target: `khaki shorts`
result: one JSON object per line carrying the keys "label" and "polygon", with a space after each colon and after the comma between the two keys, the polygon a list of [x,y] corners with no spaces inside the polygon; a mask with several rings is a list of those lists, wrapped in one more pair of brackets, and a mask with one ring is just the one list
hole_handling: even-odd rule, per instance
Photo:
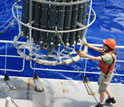
{"label": "khaki shorts", "polygon": [[98,91],[100,94],[104,92],[105,92],[105,91],[109,84],[113,76],[113,72],[112,74],[108,74],[107,77],[108,78],[105,78],[105,74],[102,72],[101,72],[98,83],[99,84],[99,88]]}

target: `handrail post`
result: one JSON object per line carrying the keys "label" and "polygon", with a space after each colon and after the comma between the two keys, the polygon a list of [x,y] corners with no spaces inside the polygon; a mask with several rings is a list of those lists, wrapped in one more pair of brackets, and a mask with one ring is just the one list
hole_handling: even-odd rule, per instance
{"label": "handrail post", "polygon": [[11,97],[7,97],[6,100],[6,102],[5,107],[10,107],[10,105]]}

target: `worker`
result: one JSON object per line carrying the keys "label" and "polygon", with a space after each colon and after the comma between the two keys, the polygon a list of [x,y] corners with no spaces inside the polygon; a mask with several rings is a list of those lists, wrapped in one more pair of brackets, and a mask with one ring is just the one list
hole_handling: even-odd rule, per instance
{"label": "worker", "polygon": [[100,61],[99,65],[100,71],[101,69],[101,74],[100,74],[98,82],[99,86],[98,93],[99,91],[100,97],[100,102],[94,107],[102,107],[104,106],[105,92],[108,96],[108,100],[107,98],[105,102],[108,103],[114,103],[112,104],[116,103],[116,101],[112,95],[111,94],[110,89],[109,91],[108,86],[113,76],[114,66],[115,66],[116,58],[117,53],[115,49],[116,43],[114,39],[108,38],[110,39],[104,40],[103,39],[104,45],[103,43],[103,48],[100,48],[93,46],[90,44],[86,42],[84,42],[84,45],[87,46],[87,47],[97,51],[101,53],[101,56],[96,57],[86,54],[86,53],[79,50],[78,53],[79,56],[87,57],[88,58],[94,60]]}

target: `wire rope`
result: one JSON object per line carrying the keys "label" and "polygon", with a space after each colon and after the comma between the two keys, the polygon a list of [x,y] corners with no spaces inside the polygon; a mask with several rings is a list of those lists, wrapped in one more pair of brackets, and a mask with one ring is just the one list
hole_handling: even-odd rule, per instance
{"label": "wire rope", "polygon": [[2,31],[0,32],[0,36],[8,30],[11,26],[15,25],[14,21],[16,20],[14,18],[9,25]]}
{"label": "wire rope", "polygon": [[[96,97],[94,95],[92,90],[88,84],[87,82],[89,81],[88,80],[86,76],[83,76],[80,70],[79,69],[79,68],[73,59],[71,55],[67,49],[61,37],[61,36],[57,31],[57,26],[56,29],[56,34],[60,40],[63,45],[64,49],[66,50],[69,55],[69,56],[74,64],[75,64],[76,67],[79,72],[80,73],[83,80],[83,83],[88,93],[88,88],[92,94],[91,94],[94,98],[97,103],[98,103],[98,101]],[[87,80],[86,82],[85,80],[86,80]]]}

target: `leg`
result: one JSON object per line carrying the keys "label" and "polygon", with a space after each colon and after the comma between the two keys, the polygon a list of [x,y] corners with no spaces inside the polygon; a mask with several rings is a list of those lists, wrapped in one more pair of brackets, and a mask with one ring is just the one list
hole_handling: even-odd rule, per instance
{"label": "leg", "polygon": [[114,96],[113,98],[108,88],[106,88],[106,93],[108,96],[108,100],[107,98],[105,102],[108,103],[116,103],[116,99],[115,101]]}
{"label": "leg", "polygon": [[112,96],[108,88],[106,88],[106,93],[111,99],[112,97]]}
{"label": "leg", "polygon": [[105,92],[104,92],[100,94],[100,103],[103,104],[104,102],[105,96]]}
{"label": "leg", "polygon": [[94,107],[103,107],[103,104],[105,96],[105,92],[101,93],[100,94],[100,103],[99,103]]}

